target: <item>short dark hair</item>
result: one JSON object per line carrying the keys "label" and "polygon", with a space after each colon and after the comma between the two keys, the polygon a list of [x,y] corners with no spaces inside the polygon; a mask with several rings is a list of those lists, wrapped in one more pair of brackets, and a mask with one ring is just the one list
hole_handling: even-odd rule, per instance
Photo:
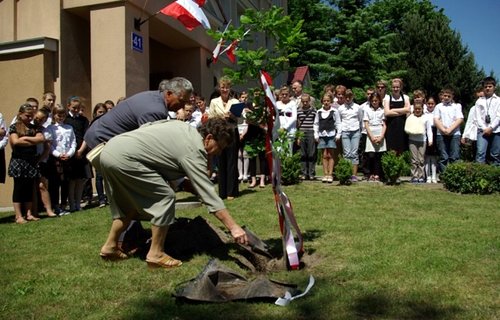
{"label": "short dark hair", "polygon": [[492,85],[496,86],[496,82],[495,78],[494,78],[490,76],[488,76],[483,79],[481,83],[484,88],[487,84],[494,84]]}
{"label": "short dark hair", "polygon": [[37,104],[38,106],[39,102],[36,98],[32,97],[30,97],[26,99],[26,102],[33,102]]}

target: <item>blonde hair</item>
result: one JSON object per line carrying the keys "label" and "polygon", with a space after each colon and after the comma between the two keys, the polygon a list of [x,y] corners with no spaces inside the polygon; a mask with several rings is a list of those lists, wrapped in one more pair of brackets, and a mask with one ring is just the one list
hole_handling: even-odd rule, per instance
{"label": "blonde hair", "polygon": [[403,89],[404,85],[403,80],[400,78],[395,78],[390,82],[395,83],[393,82],[398,82],[400,86],[400,89]]}
{"label": "blonde hair", "polygon": [[333,95],[329,92],[325,92],[323,95],[322,100],[321,98],[321,102],[323,102],[325,98],[326,97],[330,99],[330,102],[333,102],[334,100]]}
{"label": "blonde hair", "polygon": [[227,76],[222,76],[219,80],[219,86],[225,85],[226,86],[231,87],[232,85],[232,80]]}

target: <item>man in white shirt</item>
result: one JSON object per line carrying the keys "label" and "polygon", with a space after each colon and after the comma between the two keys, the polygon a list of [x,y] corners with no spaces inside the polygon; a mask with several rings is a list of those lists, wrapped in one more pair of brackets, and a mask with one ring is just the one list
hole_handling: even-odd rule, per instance
{"label": "man in white shirt", "polygon": [[476,102],[475,107],[475,119],[478,131],[477,134],[477,144],[476,161],[480,163],[486,163],[488,146],[490,149],[490,160],[492,165],[500,166],[500,112],[500,98],[495,94],[496,80],[492,77],[486,77],[482,82],[484,93],[484,97],[479,98]]}

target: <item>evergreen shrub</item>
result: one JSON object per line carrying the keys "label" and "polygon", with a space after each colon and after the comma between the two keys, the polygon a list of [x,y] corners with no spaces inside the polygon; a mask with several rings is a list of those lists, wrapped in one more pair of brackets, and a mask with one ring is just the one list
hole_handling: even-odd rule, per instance
{"label": "evergreen shrub", "polygon": [[497,192],[500,192],[500,167],[491,166],[491,165],[468,162],[458,161],[448,165],[445,171],[440,175],[440,179],[446,189],[450,191],[466,194],[468,193],[479,194],[489,194]]}

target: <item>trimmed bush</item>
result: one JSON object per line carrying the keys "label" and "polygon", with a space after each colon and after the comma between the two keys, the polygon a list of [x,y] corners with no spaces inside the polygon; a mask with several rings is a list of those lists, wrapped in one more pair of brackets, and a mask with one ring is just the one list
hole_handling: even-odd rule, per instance
{"label": "trimmed bush", "polygon": [[480,194],[490,194],[496,192],[500,192],[500,167],[483,164],[459,161],[448,165],[445,171],[440,175],[440,179],[447,190],[465,194],[469,193]]}
{"label": "trimmed bush", "polygon": [[384,173],[387,184],[391,185],[395,185],[400,177],[405,173],[409,171],[409,165],[406,160],[404,154],[399,156],[392,150],[387,152],[383,155],[381,160],[382,164],[382,168]]}
{"label": "trimmed bush", "polygon": [[300,160],[301,156],[299,152],[293,153],[288,136],[288,133],[282,129],[278,130],[279,135],[277,140],[273,143],[273,147],[276,151],[280,159],[281,163],[281,181],[283,185],[289,185],[298,184],[300,181],[301,168],[301,164]]}
{"label": "trimmed bush", "polygon": [[352,165],[350,161],[342,157],[339,160],[339,161],[335,167],[335,175],[341,185],[350,185],[351,183],[351,179],[353,172]]}

